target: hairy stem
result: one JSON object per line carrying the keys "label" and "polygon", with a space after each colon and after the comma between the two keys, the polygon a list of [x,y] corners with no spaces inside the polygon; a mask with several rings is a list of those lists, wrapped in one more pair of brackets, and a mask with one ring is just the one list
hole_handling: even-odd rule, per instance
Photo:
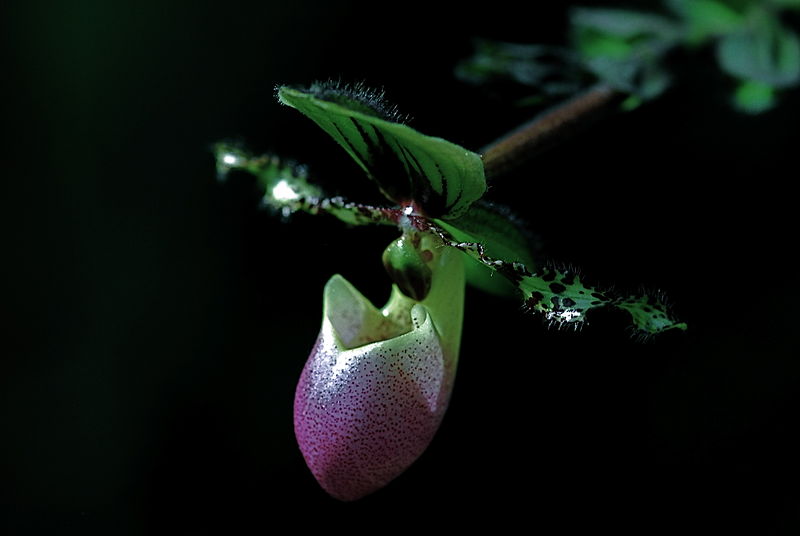
{"label": "hairy stem", "polygon": [[620,104],[626,94],[602,83],[593,86],[565,102],[547,110],[486,146],[480,151],[483,156],[485,172],[489,178],[509,172],[531,158],[579,130]]}

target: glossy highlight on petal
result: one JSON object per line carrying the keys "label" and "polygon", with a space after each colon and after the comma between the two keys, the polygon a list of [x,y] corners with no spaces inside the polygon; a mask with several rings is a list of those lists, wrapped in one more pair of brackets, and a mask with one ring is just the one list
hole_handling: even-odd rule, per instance
{"label": "glossy highlight on petal", "polygon": [[[302,373],[296,392],[294,411],[295,433],[302,453],[315,478],[331,496],[345,501],[358,499],[384,486],[408,468],[425,450],[440,424],[448,403],[453,384],[463,308],[463,260],[442,247],[441,254],[450,269],[440,271],[439,293],[435,278],[431,295],[425,301],[417,302],[405,296],[395,286],[390,301],[383,310],[378,310],[342,277],[334,275],[325,287],[324,298],[325,309],[321,331]],[[449,310],[448,318],[437,325],[435,316],[440,312],[443,297]]]}

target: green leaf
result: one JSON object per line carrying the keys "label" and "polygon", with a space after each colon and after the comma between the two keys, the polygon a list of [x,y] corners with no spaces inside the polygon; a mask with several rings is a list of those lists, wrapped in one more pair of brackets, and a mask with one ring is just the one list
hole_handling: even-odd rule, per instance
{"label": "green leaf", "polygon": [[579,42],[579,46],[584,55],[590,59],[623,60],[632,57],[635,53],[635,47],[625,39],[615,36],[587,34],[583,34]]}
{"label": "green leaf", "polygon": [[585,67],[602,81],[616,89],[636,95],[642,100],[651,99],[661,94],[669,84],[670,80],[660,63],[668,50],[680,42],[680,32],[678,26],[667,18],[657,15],[617,9],[574,9],[571,17],[576,45],[583,55]]}
{"label": "green leaf", "polygon": [[658,15],[618,9],[596,9],[581,8],[572,10],[570,18],[577,47],[586,58],[591,59],[603,58],[607,60],[634,60],[657,57],[674,44],[679,36],[678,27],[670,20]]}
{"label": "green leaf", "polygon": [[648,64],[643,67],[637,84],[634,93],[645,100],[652,99],[662,94],[669,86],[671,82],[671,77],[667,70],[663,69],[660,65]]}
{"label": "green leaf", "polygon": [[600,80],[617,90],[629,93],[636,93],[636,85],[637,73],[641,70],[641,65],[637,63],[629,61],[618,61],[614,59],[606,57],[597,57],[586,60],[586,68],[591,72]]}
{"label": "green leaf", "polygon": [[717,55],[721,68],[737,78],[756,81],[776,88],[789,87],[797,84],[800,79],[800,40],[795,32],[782,27],[776,19],[766,15],[746,31],[726,35],[718,42]]}
{"label": "green leaf", "polygon": [[642,101],[650,100],[659,96],[670,86],[671,78],[665,69],[655,62],[618,61],[601,57],[586,61],[586,67],[602,81],[618,90],[626,92],[636,96]]}
{"label": "green leaf", "polygon": [[[473,205],[468,212],[458,219],[447,222],[439,220],[433,221],[447,231],[454,240],[466,243],[480,243],[488,255],[521,263],[533,268],[535,264],[530,240],[520,221],[504,207],[494,204],[480,202]],[[513,294],[515,288],[504,278],[499,276],[492,270],[472,257],[468,257],[466,265],[468,282],[477,288],[494,294],[505,295]]]}
{"label": "green leaf", "polygon": [[578,56],[571,50],[564,47],[510,43],[487,40],[476,40],[473,56],[459,63],[455,70],[456,76],[463,81],[471,84],[488,86],[493,84],[501,87],[504,93],[510,88],[501,86],[509,81],[533,89],[533,94],[526,88],[526,94],[518,99],[518,105],[540,104],[549,99],[571,95],[579,91],[587,83]]}
{"label": "green leaf", "polygon": [[744,15],[725,3],[714,0],[670,0],[668,3],[673,10],[685,19],[687,27],[687,41],[691,44],[698,45],[710,37],[722,35],[732,32],[743,26],[745,19]]}
{"label": "green leaf", "polygon": [[761,113],[774,107],[776,101],[774,88],[770,86],[757,81],[748,80],[741,83],[736,90],[733,97],[734,106],[739,110],[746,113],[755,114]]}
{"label": "green leaf", "polygon": [[780,8],[795,9],[800,9],[800,0],[771,0],[772,4]]}
{"label": "green leaf", "polygon": [[618,9],[592,8],[578,8],[571,11],[570,21],[573,26],[580,29],[592,30],[596,33],[628,40],[634,38],[644,36],[655,36],[661,38],[672,38],[677,32],[677,27],[670,19],[654,14]]}
{"label": "green leaf", "polygon": [[342,146],[378,185],[388,198],[400,205],[415,202],[428,216],[448,219],[457,218],[485,193],[486,187],[482,161],[479,155],[440,138],[427,136],[399,122],[400,118],[394,109],[385,105],[380,94],[366,90],[358,86],[343,86],[336,84],[315,84],[306,90],[282,86],[277,91],[280,102],[295,108],[315,122]]}
{"label": "green leaf", "polygon": [[636,109],[641,106],[643,102],[642,98],[635,95],[630,95],[621,103],[620,108],[624,111],[631,111]]}
{"label": "green leaf", "polygon": [[327,213],[346,223],[353,225],[382,224],[397,225],[395,211],[381,207],[377,207],[349,202],[340,197],[327,198],[323,196],[321,189],[307,181],[307,168],[296,163],[282,159],[274,155],[253,156],[240,148],[226,143],[218,143],[214,147],[218,176],[223,181],[231,170],[240,170],[254,175],[263,193],[262,201],[264,206],[280,211],[283,216],[287,217],[298,210],[312,214]]}

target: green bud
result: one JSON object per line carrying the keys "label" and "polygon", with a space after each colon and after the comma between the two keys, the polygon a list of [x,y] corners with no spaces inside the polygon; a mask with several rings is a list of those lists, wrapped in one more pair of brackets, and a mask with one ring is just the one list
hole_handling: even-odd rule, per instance
{"label": "green bud", "polygon": [[434,259],[434,246],[429,235],[415,232],[408,232],[391,243],[383,253],[383,262],[387,273],[403,294],[417,301],[421,301],[426,298],[431,288],[432,274],[430,264]]}

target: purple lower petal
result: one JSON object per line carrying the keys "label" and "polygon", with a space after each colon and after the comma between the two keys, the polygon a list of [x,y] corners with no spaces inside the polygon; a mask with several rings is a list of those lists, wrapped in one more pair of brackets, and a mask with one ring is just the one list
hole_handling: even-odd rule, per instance
{"label": "purple lower petal", "polygon": [[453,370],[445,366],[441,348],[437,340],[416,331],[389,341],[396,344],[380,343],[345,351],[328,341],[324,328],[302,372],[296,393],[294,411],[295,432],[300,448],[311,471],[322,487],[333,497],[346,501],[358,499],[384,486],[404,471],[421,455],[432,439],[443,417],[452,386]]}

